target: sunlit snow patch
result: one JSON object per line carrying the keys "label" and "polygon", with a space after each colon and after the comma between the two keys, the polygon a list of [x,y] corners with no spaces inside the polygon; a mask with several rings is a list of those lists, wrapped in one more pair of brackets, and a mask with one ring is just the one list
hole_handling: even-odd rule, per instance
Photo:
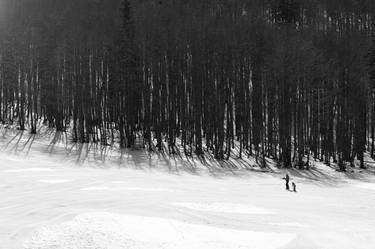
{"label": "sunlit snow patch", "polygon": [[117,184],[123,184],[127,182],[123,181],[113,181],[110,183]]}
{"label": "sunlit snow patch", "polygon": [[47,172],[54,171],[53,169],[47,168],[22,168],[24,169],[20,169],[4,170],[3,172],[11,173],[26,172]]}
{"label": "sunlit snow patch", "polygon": [[373,183],[361,183],[363,184],[356,185],[356,187],[365,189],[374,190],[375,190],[375,184]]}
{"label": "sunlit snow patch", "polygon": [[24,249],[82,249],[86,248],[109,249],[245,249],[249,248],[254,249],[269,249],[280,248],[293,240],[296,235],[281,233],[271,233],[224,229],[208,226],[191,224],[169,219],[153,218],[123,215],[119,215],[108,213],[89,213],[78,216],[71,221],[60,225],[45,227],[38,230],[34,233],[29,241],[25,243]]}
{"label": "sunlit snow patch", "polygon": [[156,192],[171,192],[172,190],[161,188],[149,188],[131,187],[116,187],[98,186],[93,186],[95,187],[90,187],[82,188],[81,191],[137,191]]}
{"label": "sunlit snow patch", "polygon": [[61,183],[72,182],[72,180],[66,179],[51,179],[47,180],[40,180],[38,181],[42,183],[53,184],[57,184]]}
{"label": "sunlit snow patch", "polygon": [[174,206],[186,208],[199,211],[210,212],[232,213],[243,214],[274,214],[274,212],[260,207],[246,205],[229,203],[173,203]]}
{"label": "sunlit snow patch", "polygon": [[80,190],[85,191],[91,191],[106,190],[110,190],[110,188],[108,187],[103,186],[99,186],[97,187],[91,187],[83,188]]}
{"label": "sunlit snow patch", "polygon": [[267,223],[270,225],[274,226],[289,227],[295,227],[302,228],[309,227],[306,225],[295,222],[287,222],[285,223]]}

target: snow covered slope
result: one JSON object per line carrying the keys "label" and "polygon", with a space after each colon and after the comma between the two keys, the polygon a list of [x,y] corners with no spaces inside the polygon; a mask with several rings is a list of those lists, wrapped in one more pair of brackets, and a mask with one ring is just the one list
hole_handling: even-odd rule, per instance
{"label": "snow covered slope", "polygon": [[140,151],[133,151],[122,155],[97,149],[91,155],[86,146],[75,149],[57,144],[43,144],[41,138],[24,137],[11,140],[4,137],[0,143],[0,245],[1,249],[177,249],[225,249],[249,248],[272,249],[375,249],[375,182],[371,172],[352,174],[342,174],[324,166],[319,166],[311,172],[290,172],[297,185],[298,193],[286,192],[281,177],[284,172],[274,169],[275,173],[265,173],[241,170],[221,171],[210,169],[205,170],[198,161],[190,162],[194,170],[182,170],[182,162],[155,155],[151,157]]}

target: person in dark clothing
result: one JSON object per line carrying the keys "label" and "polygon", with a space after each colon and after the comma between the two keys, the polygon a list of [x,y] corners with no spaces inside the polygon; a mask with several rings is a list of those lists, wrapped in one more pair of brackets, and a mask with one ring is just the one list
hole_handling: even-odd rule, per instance
{"label": "person in dark clothing", "polygon": [[286,190],[290,190],[289,185],[289,181],[290,179],[288,174],[285,174],[287,175],[283,178],[286,182]]}
{"label": "person in dark clothing", "polygon": [[296,186],[295,182],[292,182],[293,193],[294,192],[298,192],[296,190]]}

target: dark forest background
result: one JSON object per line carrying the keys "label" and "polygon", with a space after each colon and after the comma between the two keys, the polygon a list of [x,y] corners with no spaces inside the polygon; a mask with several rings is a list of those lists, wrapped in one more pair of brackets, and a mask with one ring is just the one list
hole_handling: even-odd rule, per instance
{"label": "dark forest background", "polygon": [[273,158],[285,167],[309,168],[310,157],[321,160],[328,164],[335,162],[343,171],[358,160],[360,167],[365,167],[364,154],[367,150],[374,159],[375,95],[375,46],[374,33],[375,3],[371,0],[123,0],[0,0],[0,121],[5,125],[16,125],[19,130],[28,129],[34,135],[40,125],[46,125],[60,132],[69,131],[73,142],[85,143],[90,142],[106,145],[119,143],[124,149],[140,142],[147,150],[164,150],[171,154],[181,150],[188,156],[211,154],[221,161],[232,157],[254,156],[265,167],[265,157]]}

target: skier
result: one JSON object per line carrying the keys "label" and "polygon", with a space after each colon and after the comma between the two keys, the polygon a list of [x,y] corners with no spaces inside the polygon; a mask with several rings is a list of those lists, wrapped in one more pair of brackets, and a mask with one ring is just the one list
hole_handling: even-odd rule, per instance
{"label": "skier", "polygon": [[292,182],[293,192],[298,192],[296,190],[296,186],[295,182]]}
{"label": "skier", "polygon": [[284,179],[286,182],[286,190],[290,190],[289,185],[289,181],[290,179],[288,174],[285,174],[287,175],[283,178],[281,179]]}

